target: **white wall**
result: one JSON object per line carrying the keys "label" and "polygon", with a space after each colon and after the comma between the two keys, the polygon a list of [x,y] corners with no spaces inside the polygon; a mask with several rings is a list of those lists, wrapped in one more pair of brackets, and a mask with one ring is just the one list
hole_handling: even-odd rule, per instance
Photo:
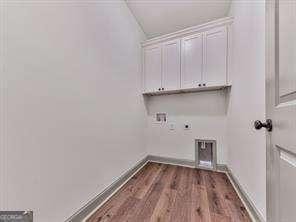
{"label": "white wall", "polygon": [[[213,139],[217,140],[217,149],[218,163],[226,163],[227,154],[226,129],[226,123],[227,119],[226,112],[226,94],[222,91],[214,91],[212,92],[206,92],[182,94],[148,97],[146,100],[146,106],[148,117],[148,125],[146,133],[146,146],[147,148],[148,154],[182,159],[195,160],[195,139]],[[155,123],[155,114],[158,112],[164,112],[168,114],[168,124],[163,124]],[[184,124],[191,124],[191,130],[184,130]],[[175,124],[175,130],[170,130],[170,123]]]}
{"label": "white wall", "polygon": [[124,1],[85,1],[18,1],[6,1],[6,5],[1,4],[1,45],[6,52],[4,56],[5,70],[1,69],[1,81],[2,85],[1,102],[6,107],[1,107],[2,138],[6,141],[1,141],[1,209],[12,210],[25,210],[30,209],[34,211],[34,221],[45,222],[57,222],[63,221],[146,155],[143,144],[145,116],[140,84],[141,57],[140,42],[144,37],[143,33],[128,9]]}
{"label": "white wall", "polygon": [[232,62],[232,81],[233,85],[231,91],[228,112],[228,124],[227,128],[228,142],[228,164],[231,169],[253,202],[264,218],[266,213],[266,162],[265,151],[266,147],[265,138],[265,130],[258,131],[254,130],[253,123],[256,119],[264,121],[265,117],[265,1],[245,1],[235,0],[232,4],[230,14],[235,17],[235,21],[233,25],[232,36],[233,61]]}

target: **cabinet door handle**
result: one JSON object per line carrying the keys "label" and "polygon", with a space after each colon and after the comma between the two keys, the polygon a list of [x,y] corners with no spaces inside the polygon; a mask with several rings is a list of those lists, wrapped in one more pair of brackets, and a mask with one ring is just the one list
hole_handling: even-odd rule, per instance
{"label": "cabinet door handle", "polygon": [[199,87],[201,87],[201,84],[198,84]]}
{"label": "cabinet door handle", "polygon": [[206,86],[205,82],[203,85],[204,86]]}
{"label": "cabinet door handle", "polygon": [[160,91],[161,89],[162,88],[157,89]]}
{"label": "cabinet door handle", "polygon": [[164,90],[164,88],[161,89]]}

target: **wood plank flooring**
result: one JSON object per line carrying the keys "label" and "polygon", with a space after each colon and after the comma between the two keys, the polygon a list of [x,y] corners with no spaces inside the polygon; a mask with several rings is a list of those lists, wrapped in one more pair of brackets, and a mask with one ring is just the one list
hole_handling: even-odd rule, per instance
{"label": "wood plank flooring", "polygon": [[91,216],[87,220],[87,222],[250,222],[251,220],[248,213],[225,174],[221,173],[178,166],[154,163],[148,163],[134,176],[108,201]]}

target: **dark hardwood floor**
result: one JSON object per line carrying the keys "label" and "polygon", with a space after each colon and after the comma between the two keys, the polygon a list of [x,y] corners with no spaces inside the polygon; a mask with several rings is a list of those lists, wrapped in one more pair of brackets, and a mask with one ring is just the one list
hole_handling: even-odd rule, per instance
{"label": "dark hardwood floor", "polygon": [[134,176],[108,201],[89,218],[86,222],[185,222],[247,222],[251,221],[247,211],[235,191],[227,177],[224,173],[221,173],[178,166],[154,163],[149,163]]}

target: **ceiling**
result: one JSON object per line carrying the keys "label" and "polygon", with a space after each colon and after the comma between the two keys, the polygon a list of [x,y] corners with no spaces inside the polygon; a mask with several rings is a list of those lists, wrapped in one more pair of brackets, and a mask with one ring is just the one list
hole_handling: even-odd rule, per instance
{"label": "ceiling", "polygon": [[126,0],[128,6],[134,15],[146,34],[148,38],[150,38],[180,30],[192,26],[197,25],[216,19],[227,16],[230,6],[232,0]]}

